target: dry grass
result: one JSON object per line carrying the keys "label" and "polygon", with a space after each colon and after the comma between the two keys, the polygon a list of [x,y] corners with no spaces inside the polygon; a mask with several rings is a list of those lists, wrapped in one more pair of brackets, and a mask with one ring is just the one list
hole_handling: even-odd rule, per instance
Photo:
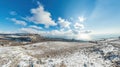
{"label": "dry grass", "polygon": [[72,46],[72,47],[60,49],[61,50],[52,50],[44,51],[44,54],[38,54],[32,55],[33,57],[40,58],[54,58],[59,57],[61,57],[59,56],[64,57],[68,55],[73,53],[79,49],[81,48],[78,46]]}

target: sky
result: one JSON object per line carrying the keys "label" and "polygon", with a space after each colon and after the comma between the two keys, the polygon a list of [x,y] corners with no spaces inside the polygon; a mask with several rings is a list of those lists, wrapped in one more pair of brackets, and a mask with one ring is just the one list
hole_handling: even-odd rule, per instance
{"label": "sky", "polygon": [[95,38],[95,36],[99,36],[101,35],[105,36],[109,34],[109,37],[113,35],[119,35],[120,33],[120,6],[120,0],[1,0],[0,3],[0,33],[37,33],[43,36],[50,37],[61,38],[76,39],[80,39],[89,40]]}

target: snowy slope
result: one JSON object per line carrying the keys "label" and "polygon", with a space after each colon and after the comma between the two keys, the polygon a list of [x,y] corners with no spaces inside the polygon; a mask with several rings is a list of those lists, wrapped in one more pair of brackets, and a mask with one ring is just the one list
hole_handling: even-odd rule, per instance
{"label": "snowy slope", "polygon": [[87,43],[69,42],[44,42],[32,44],[27,45],[23,46],[16,46],[4,47],[0,47],[0,67],[27,67],[31,66],[32,67],[120,67],[120,48],[116,46],[120,46],[120,40],[116,39],[114,40],[112,39],[108,41],[98,41],[101,43],[95,44],[91,43]]}

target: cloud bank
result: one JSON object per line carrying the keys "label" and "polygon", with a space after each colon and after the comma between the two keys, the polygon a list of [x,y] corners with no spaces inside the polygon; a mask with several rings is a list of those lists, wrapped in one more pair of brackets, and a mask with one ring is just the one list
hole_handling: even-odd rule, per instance
{"label": "cloud bank", "polygon": [[[56,21],[56,22],[52,19],[51,14],[50,12],[44,10],[46,9],[41,5],[40,5],[36,8],[32,8],[30,11],[32,15],[32,16],[23,17],[25,18],[27,22],[33,22],[34,24],[35,25],[30,25],[26,27],[24,27],[20,29],[19,30],[19,31],[27,33],[36,33],[46,37],[59,38],[73,39],[82,40],[90,40],[91,38],[89,34],[90,33],[92,33],[88,30],[85,30],[84,21],[85,23],[86,18],[82,16],[78,17],[79,18],[75,19],[79,21],[74,21],[74,19],[72,19],[72,21],[59,17],[58,18]],[[18,20],[14,19],[11,20],[15,22],[18,24],[26,25],[25,22],[21,21],[19,22]],[[53,29],[51,30],[49,30],[51,27],[52,25]],[[40,26],[40,24],[42,24],[45,26]],[[57,30],[56,28],[57,26]]]}

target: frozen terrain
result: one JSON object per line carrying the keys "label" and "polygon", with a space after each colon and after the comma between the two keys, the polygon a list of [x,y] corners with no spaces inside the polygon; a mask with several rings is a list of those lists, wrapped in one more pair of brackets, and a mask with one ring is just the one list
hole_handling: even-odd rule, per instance
{"label": "frozen terrain", "polygon": [[99,40],[95,43],[91,43],[87,42],[86,43],[74,42],[64,42],[54,41],[56,42],[51,41],[38,43],[32,44],[21,46],[16,46],[4,47],[0,47],[0,67],[120,67],[120,40],[117,38],[112,38],[114,39]]}

